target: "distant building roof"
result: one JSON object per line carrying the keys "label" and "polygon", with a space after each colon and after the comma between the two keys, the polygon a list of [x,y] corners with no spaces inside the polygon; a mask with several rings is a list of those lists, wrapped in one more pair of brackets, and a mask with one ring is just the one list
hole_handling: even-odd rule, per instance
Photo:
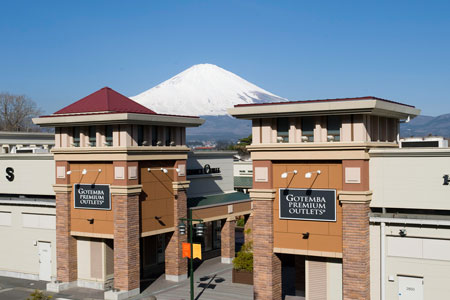
{"label": "distant building roof", "polygon": [[234,192],[230,193],[227,193],[212,195],[203,196],[199,197],[188,198],[188,208],[194,208],[214,206],[222,205],[237,202],[245,201],[249,201],[250,199],[249,195],[239,192]]}
{"label": "distant building roof", "polygon": [[91,113],[128,113],[151,114],[156,114],[155,112],[117,92],[108,87],[105,87],[69,105],[57,111],[52,115]]}
{"label": "distant building roof", "polygon": [[316,116],[339,115],[368,114],[391,118],[404,119],[411,119],[420,114],[420,110],[410,105],[371,96],[364,97],[327,99],[314,100],[296,101],[264,103],[240,104],[228,109],[229,114],[239,119],[253,119],[279,117],[302,116]]}
{"label": "distant building roof", "polygon": [[253,184],[253,177],[251,176],[234,176],[234,187],[237,188],[252,188]]}
{"label": "distant building roof", "polygon": [[266,105],[274,105],[293,104],[304,103],[325,102],[333,102],[363,100],[377,100],[386,102],[405,106],[413,108],[415,108],[415,106],[410,105],[397,102],[390,100],[380,98],[371,96],[363,96],[365,97],[361,97],[339,98],[328,99],[306,100],[295,101],[279,102],[274,102],[258,103],[240,104],[233,106],[236,107],[257,106]]}
{"label": "distant building roof", "polygon": [[33,118],[33,123],[43,127],[52,127],[75,126],[95,125],[120,124],[154,124],[170,126],[197,127],[205,122],[197,116],[186,116],[159,114],[148,108],[117,92],[108,87],[105,87],[59,110],[51,115],[40,116],[39,118]]}

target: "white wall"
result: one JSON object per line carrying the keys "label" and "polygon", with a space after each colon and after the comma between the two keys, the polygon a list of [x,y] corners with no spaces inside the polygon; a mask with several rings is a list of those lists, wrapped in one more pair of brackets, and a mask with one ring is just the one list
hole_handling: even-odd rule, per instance
{"label": "white wall", "polygon": [[[392,225],[386,224],[386,268],[385,272],[386,300],[398,299],[398,276],[424,277],[424,299],[445,299],[450,293],[450,229],[439,227],[416,227],[401,225]],[[370,232],[371,236],[371,299],[376,300],[380,299],[380,251],[379,245],[380,239],[379,224],[372,224]],[[399,232],[400,229],[406,229],[407,237],[400,237]],[[390,276],[393,280],[389,281]]]}
{"label": "white wall", "polygon": [[[437,149],[423,150],[398,149],[394,150],[370,150],[370,187],[373,192],[372,207],[387,207],[425,209],[450,209],[450,186],[443,185],[443,176],[446,174],[450,175],[450,149]],[[420,156],[412,155],[419,152]],[[434,156],[437,152],[440,156]]]}
{"label": "white wall", "polygon": [[[4,154],[0,156],[0,194],[43,195],[54,195],[53,187],[52,186],[55,182],[55,163],[51,154]],[[14,181],[9,181],[6,177],[6,169],[9,167],[14,169]]]}
{"label": "white wall", "polygon": [[233,175],[236,176],[248,176],[252,177],[253,175],[253,166],[252,161],[247,161],[243,162],[234,162],[234,170]]}
{"label": "white wall", "polygon": [[187,164],[187,170],[203,168],[207,164],[209,164],[211,168],[220,168],[221,172],[217,174],[199,175],[188,175],[187,180],[190,180],[190,186],[187,193],[189,197],[193,197],[206,195],[217,194],[234,190],[233,165],[233,152],[191,152],[188,157]]}
{"label": "white wall", "polygon": [[[42,241],[51,243],[52,259],[52,276],[56,276],[56,241],[55,224],[50,220],[55,218],[55,207],[18,206],[0,205],[0,212],[11,212],[11,226],[0,225],[0,235],[1,239],[0,254],[0,274],[10,276],[21,276],[25,278],[36,279],[39,273],[39,265],[38,246],[37,242]],[[29,222],[28,216],[34,216],[33,220],[38,222]],[[28,227],[23,226],[24,220],[23,213],[28,214],[24,217]]]}

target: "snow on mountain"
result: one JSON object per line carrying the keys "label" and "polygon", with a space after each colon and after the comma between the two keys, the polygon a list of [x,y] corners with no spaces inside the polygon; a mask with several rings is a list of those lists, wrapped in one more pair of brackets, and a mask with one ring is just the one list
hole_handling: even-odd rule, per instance
{"label": "snow on mountain", "polygon": [[224,69],[212,64],[199,64],[193,66],[162,83],[140,94],[130,98],[158,113],[166,114],[189,115],[203,116],[222,115],[227,115],[226,109],[232,107],[237,104],[242,104],[268,102],[282,102],[287,100],[271,93]]}

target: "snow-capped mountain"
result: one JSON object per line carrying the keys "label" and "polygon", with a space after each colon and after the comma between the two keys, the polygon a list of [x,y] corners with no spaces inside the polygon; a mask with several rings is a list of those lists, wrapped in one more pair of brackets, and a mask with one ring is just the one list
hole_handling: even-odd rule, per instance
{"label": "snow-capped mountain", "polygon": [[130,98],[158,113],[166,114],[189,115],[201,116],[226,115],[226,109],[238,104],[269,102],[282,102],[287,100],[271,93],[224,69],[212,64],[199,64],[193,66],[162,83],[142,93]]}

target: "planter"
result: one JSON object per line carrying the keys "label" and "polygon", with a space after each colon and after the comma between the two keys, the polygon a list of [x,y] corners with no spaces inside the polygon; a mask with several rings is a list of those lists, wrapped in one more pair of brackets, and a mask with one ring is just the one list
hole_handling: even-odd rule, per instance
{"label": "planter", "polygon": [[253,285],[253,273],[252,271],[240,270],[239,271],[234,269],[232,271],[232,282],[235,283],[239,283],[244,284]]}

